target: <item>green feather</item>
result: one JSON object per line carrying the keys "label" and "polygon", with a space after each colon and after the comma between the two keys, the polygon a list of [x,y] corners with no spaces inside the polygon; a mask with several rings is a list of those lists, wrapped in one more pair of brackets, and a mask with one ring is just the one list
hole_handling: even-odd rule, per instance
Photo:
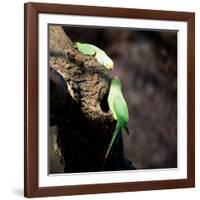
{"label": "green feather", "polygon": [[76,47],[77,45],[78,51],[79,51],[85,55],[92,55],[92,56],[96,54],[96,51],[94,47],[92,47],[94,46],[86,43],[84,43],[76,42]]}
{"label": "green feather", "polygon": [[114,77],[116,78],[112,80],[109,93],[108,100],[108,104],[111,111],[115,120],[117,121],[117,125],[110,142],[108,149],[106,153],[105,159],[106,159],[110,151],[118,133],[124,128],[128,135],[129,133],[129,131],[127,125],[129,118],[128,107],[126,102],[123,96],[121,89],[121,83],[118,77]]}
{"label": "green feather", "polygon": [[110,58],[103,50],[99,48],[94,45],[86,43],[84,43],[76,42],[76,47],[77,45],[78,51],[79,51],[85,55],[88,55],[95,56],[95,57],[99,63],[103,65],[108,69],[112,69],[113,67],[113,62]]}
{"label": "green feather", "polygon": [[117,121],[119,121],[121,125],[125,125],[128,121],[128,108],[126,103],[122,95],[121,90],[120,93],[116,94],[115,95],[114,99],[113,104],[114,111],[117,118]]}
{"label": "green feather", "polygon": [[118,122],[117,124],[114,132],[110,143],[105,156],[105,158],[106,160],[108,156],[112,146],[114,142],[116,137],[120,131],[121,126],[120,125]]}
{"label": "green feather", "polygon": [[129,131],[127,126],[127,124],[124,128],[127,134],[129,135]]}

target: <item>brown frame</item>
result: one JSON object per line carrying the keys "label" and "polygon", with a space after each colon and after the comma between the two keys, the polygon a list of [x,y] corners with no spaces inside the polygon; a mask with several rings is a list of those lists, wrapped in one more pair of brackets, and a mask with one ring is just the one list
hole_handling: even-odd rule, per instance
{"label": "brown frame", "polygon": [[[135,9],[98,7],[70,5],[34,3],[25,3],[24,32],[25,39],[24,74],[24,137],[24,156],[25,160],[24,165],[24,195],[27,197],[52,196],[63,195],[73,195],[84,194],[131,191],[175,188],[190,187],[194,187],[195,183],[195,14],[186,12],[162,11]],[[77,15],[100,16],[147,19],[162,20],[184,21],[188,23],[188,39],[187,60],[188,58],[187,68],[188,72],[187,77],[188,81],[187,92],[188,109],[187,122],[188,126],[187,133],[188,142],[187,161],[188,166],[187,173],[187,179],[152,181],[133,182],[125,183],[94,184],[90,185],[61,186],[57,187],[39,187],[38,184],[38,13],[68,14]]]}

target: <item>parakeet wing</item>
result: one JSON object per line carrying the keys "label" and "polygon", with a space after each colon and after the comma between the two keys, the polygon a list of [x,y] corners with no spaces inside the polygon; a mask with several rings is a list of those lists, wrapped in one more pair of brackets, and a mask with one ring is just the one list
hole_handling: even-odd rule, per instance
{"label": "parakeet wing", "polygon": [[124,127],[124,128],[127,134],[129,135],[129,130],[126,124]]}
{"label": "parakeet wing", "polygon": [[122,95],[123,94],[119,94],[115,95],[113,102],[113,105],[114,111],[117,117],[117,119],[120,123],[120,124],[124,126],[128,121],[129,116],[128,111],[128,107]]}
{"label": "parakeet wing", "polygon": [[95,55],[96,53],[95,47],[94,46],[90,44],[77,42],[76,45],[78,49],[78,51],[79,51],[85,55]]}

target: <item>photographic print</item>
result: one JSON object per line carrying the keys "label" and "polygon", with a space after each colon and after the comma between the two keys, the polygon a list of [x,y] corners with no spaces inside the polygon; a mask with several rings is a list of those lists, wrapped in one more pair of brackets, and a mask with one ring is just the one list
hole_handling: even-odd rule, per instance
{"label": "photographic print", "polygon": [[50,101],[49,153],[49,173],[87,172],[123,170],[170,168],[177,168],[177,31],[142,30],[123,28],[77,27],[49,25],[49,57]]}
{"label": "photographic print", "polygon": [[195,74],[194,65],[194,26],[195,22],[194,13],[121,8],[114,8],[57,4],[27,3],[25,7],[25,26],[24,109],[25,113],[24,130],[25,135],[24,146],[24,189],[26,197],[69,195],[161,189],[188,187],[194,187],[195,156],[194,119]]}

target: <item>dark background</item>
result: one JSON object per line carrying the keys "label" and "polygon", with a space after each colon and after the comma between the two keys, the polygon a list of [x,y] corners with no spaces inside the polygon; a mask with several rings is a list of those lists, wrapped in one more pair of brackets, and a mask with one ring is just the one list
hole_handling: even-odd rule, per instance
{"label": "dark background", "polygon": [[177,167],[177,32],[173,31],[160,31],[125,29],[119,29],[111,28],[107,29],[87,27],[64,27],[65,32],[73,42],[81,42],[94,44],[105,51],[114,62],[114,72],[121,80],[123,93],[128,105],[130,118],[128,124],[130,135],[123,134],[124,153],[126,158],[132,162],[138,169],[172,168]]}

